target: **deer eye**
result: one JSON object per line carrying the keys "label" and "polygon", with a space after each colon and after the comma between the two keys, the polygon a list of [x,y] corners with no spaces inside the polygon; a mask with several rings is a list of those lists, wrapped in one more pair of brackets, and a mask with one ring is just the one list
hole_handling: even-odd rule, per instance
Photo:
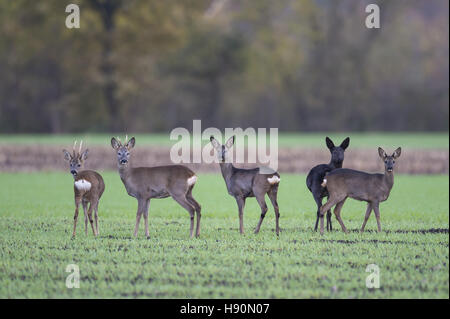
{"label": "deer eye", "polygon": [[123,154],[120,152],[118,152],[118,155],[121,156]]}
{"label": "deer eye", "polygon": [[127,157],[130,153],[128,152],[126,153]]}
{"label": "deer eye", "polygon": [[81,167],[81,165],[79,164],[77,164],[77,167]]}

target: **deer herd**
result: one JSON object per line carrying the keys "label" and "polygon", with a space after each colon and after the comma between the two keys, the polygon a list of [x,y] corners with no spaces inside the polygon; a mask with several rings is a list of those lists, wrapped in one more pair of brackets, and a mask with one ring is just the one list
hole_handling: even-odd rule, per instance
{"label": "deer herd", "polygon": [[[335,146],[332,140],[326,137],[326,144],[331,154],[331,161],[327,164],[321,164],[312,168],[307,176],[306,183],[317,205],[317,216],[314,230],[316,231],[320,220],[320,234],[324,232],[324,216],[327,212],[327,231],[332,231],[331,209],[334,205],[334,213],[344,233],[348,232],[342,220],[340,213],[345,200],[349,198],[367,202],[367,208],[360,232],[363,232],[367,221],[373,209],[376,217],[378,231],[381,231],[379,203],[387,200],[394,183],[393,173],[395,161],[401,154],[401,148],[397,148],[392,155],[387,155],[383,148],[378,148],[378,153],[385,166],[384,174],[377,173],[373,174],[351,169],[343,168],[344,154],[350,142],[350,137],[346,138],[339,146]],[[136,139],[126,137],[124,142],[114,136],[111,140],[111,145],[116,154],[119,175],[128,194],[136,199],[138,204],[134,234],[137,238],[140,221],[143,214],[145,226],[145,236],[149,238],[148,214],[151,199],[171,197],[190,214],[190,238],[194,237],[194,221],[196,216],[195,237],[200,236],[201,205],[193,198],[192,191],[197,181],[197,176],[191,169],[182,165],[173,165],[150,167],[130,167],[131,152],[135,145]],[[239,233],[244,234],[243,215],[246,198],[255,197],[261,209],[260,219],[254,231],[258,233],[268,209],[265,200],[266,193],[275,209],[276,236],[280,233],[279,220],[280,215],[277,199],[278,187],[281,180],[279,173],[266,167],[248,169],[236,168],[230,161],[228,152],[235,142],[234,135],[223,145],[211,135],[210,140],[217,155],[221,171],[229,194],[235,198],[239,213]],[[82,140],[77,151],[75,141],[72,152],[63,149],[64,158],[69,164],[70,172],[74,179],[75,212],[72,239],[76,234],[76,229],[80,203],[84,210],[85,234],[88,235],[88,222],[90,223],[94,236],[99,236],[98,206],[106,185],[101,175],[95,171],[82,169],[89,153],[87,149],[82,151]],[[327,196],[327,201],[323,206],[321,200]]]}

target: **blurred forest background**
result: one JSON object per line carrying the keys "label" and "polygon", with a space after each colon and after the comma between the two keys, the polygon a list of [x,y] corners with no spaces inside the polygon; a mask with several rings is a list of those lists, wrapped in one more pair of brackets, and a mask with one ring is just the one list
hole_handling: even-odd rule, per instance
{"label": "blurred forest background", "polygon": [[[127,0],[35,0],[0,1],[0,133],[62,133],[85,132],[164,132],[179,126],[191,128],[193,119],[202,119],[202,127],[276,127],[284,131],[448,131],[449,118],[449,0],[405,0],[387,1],[341,0],[258,0],[250,1],[228,0],[155,0],[149,1]],[[70,3],[79,4],[81,13],[81,29],[65,28],[65,7]],[[381,29],[367,29],[365,6],[376,2],[381,8]]]}

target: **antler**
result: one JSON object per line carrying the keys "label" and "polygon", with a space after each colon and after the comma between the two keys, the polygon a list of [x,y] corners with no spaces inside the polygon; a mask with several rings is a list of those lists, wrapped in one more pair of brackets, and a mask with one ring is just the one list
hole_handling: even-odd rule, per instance
{"label": "antler", "polygon": [[81,154],[82,147],[83,141],[82,139],[80,142],[79,148],[79,152],[77,153]]}
{"label": "antler", "polygon": [[73,157],[75,157],[75,147],[76,149],[77,140],[75,140],[73,147]]}
{"label": "antler", "polygon": [[[117,139],[120,144],[120,145],[124,145],[123,144],[119,136],[117,136]],[[127,136],[126,134],[124,143],[127,143],[128,141],[128,134]]]}

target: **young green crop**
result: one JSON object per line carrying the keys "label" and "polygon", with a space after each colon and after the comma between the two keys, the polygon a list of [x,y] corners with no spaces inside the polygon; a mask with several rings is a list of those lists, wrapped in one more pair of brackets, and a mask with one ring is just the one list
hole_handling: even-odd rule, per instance
{"label": "young green crop", "polygon": [[[137,239],[132,237],[136,211],[136,201],[128,196],[116,172],[103,172],[106,189],[99,206],[100,226],[100,237],[84,236],[84,223],[79,223],[76,240],[71,240],[74,210],[72,178],[68,173],[0,173],[0,298],[36,297],[41,298],[101,298],[105,297],[202,298],[448,298],[449,278],[449,194],[449,176],[397,176],[389,200],[381,205],[382,233],[377,233],[374,215],[370,218],[363,235],[357,232],[363,220],[366,204],[348,199],[342,211],[343,220],[351,232],[345,236],[333,217],[334,231],[321,236],[312,230],[315,219],[315,203],[305,185],[305,176],[282,174],[279,195],[281,235],[277,238],[274,232],[274,214],[270,206],[259,235],[252,234],[260,214],[259,207],[253,198],[247,200],[244,216],[246,236],[239,236],[236,202],[226,191],[225,184],[219,174],[201,174],[193,193],[202,206],[202,230],[200,239],[189,239],[189,215],[171,199],[151,200],[149,216],[150,240],[145,239],[142,224]],[[380,269],[380,289],[368,289],[365,284],[367,264],[376,263]],[[65,285],[67,264],[77,264],[80,269],[80,289],[68,289]]]}

